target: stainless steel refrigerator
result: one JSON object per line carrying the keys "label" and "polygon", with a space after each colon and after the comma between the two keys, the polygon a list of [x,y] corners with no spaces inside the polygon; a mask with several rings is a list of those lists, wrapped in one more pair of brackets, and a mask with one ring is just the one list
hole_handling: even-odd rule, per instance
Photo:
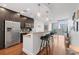
{"label": "stainless steel refrigerator", "polygon": [[[0,33],[0,45],[1,43],[0,48],[5,48],[9,47],[18,43],[20,43],[20,22],[9,21],[5,20],[5,21],[0,22],[0,30],[1,28]],[[2,37],[1,38],[1,36],[2,36]]]}

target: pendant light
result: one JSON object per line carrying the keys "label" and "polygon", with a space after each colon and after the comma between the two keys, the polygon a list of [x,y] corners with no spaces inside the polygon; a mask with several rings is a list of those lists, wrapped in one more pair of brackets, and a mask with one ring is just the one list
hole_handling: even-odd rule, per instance
{"label": "pendant light", "polygon": [[46,11],[47,16],[46,17],[46,21],[48,21],[49,20],[48,15],[48,11]]}
{"label": "pendant light", "polygon": [[41,16],[40,9],[40,4],[38,4],[39,11],[38,9],[37,16],[40,17]]}

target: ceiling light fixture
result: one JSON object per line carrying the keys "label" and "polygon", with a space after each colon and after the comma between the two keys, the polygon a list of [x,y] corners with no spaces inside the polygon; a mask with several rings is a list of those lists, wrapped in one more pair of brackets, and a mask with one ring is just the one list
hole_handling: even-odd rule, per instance
{"label": "ceiling light fixture", "polygon": [[30,9],[28,8],[25,10],[30,11]]}
{"label": "ceiling light fixture", "polygon": [[41,16],[40,12],[37,12],[37,16],[40,17]]}
{"label": "ceiling light fixture", "polygon": [[49,21],[48,14],[50,12],[46,11],[47,15],[46,17],[46,21]]}
{"label": "ceiling light fixture", "polygon": [[40,17],[41,16],[40,9],[40,4],[38,4],[39,11],[38,9],[37,16]]}
{"label": "ceiling light fixture", "polygon": [[25,12],[30,11],[30,9],[28,8],[25,10],[22,11]]}

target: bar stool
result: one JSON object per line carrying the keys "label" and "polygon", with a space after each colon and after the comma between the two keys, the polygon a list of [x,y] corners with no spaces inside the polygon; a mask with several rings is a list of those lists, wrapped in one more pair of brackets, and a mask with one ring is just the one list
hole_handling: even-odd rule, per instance
{"label": "bar stool", "polygon": [[40,47],[40,51],[44,48],[46,48],[46,53],[49,54],[50,54],[50,45],[49,40],[50,34],[46,34],[45,36],[41,36],[40,40],[41,39],[42,40],[41,43]]}

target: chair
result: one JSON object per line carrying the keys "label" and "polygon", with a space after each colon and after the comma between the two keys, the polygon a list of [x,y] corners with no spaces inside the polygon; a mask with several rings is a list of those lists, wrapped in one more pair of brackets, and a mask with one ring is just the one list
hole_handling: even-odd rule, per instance
{"label": "chair", "polygon": [[49,54],[50,54],[50,45],[49,40],[50,34],[46,34],[45,36],[41,36],[40,40],[41,39],[42,40],[41,43],[40,47],[40,51],[45,48],[46,48],[46,53]]}

